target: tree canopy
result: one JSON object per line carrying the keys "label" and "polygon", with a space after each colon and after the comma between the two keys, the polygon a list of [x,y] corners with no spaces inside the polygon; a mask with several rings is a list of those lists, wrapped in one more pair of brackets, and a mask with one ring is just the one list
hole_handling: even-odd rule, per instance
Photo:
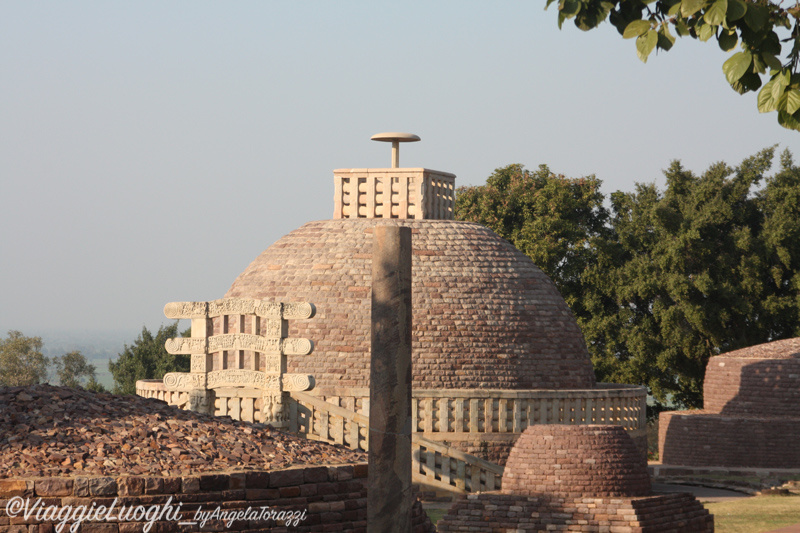
{"label": "tree canopy", "polygon": [[[138,379],[160,379],[168,372],[188,372],[190,365],[190,357],[186,355],[172,355],[167,352],[165,346],[166,339],[178,337],[178,321],[168,326],[160,326],[155,336],[145,327],[131,346],[125,345],[124,350],[118,357],[116,361],[109,361],[109,367],[115,383],[114,392],[118,394],[135,394],[135,384]],[[189,333],[185,331],[184,336]]]}
{"label": "tree canopy", "polygon": [[[534,181],[518,180],[524,192],[496,186],[503,176],[528,173],[518,164],[496,170],[485,186],[459,189],[456,217],[486,224],[528,254],[562,290],[583,331],[599,380],[647,385],[658,401],[674,400],[687,407],[702,405],[702,380],[709,357],[738,348],[800,335],[800,170],[786,151],[781,159],[781,168],[771,177],[766,176],[774,157],[774,149],[766,149],[733,168],[719,162],[698,177],[676,161],[665,171],[666,187],[663,191],[653,184],[637,184],[634,192],[615,192],[609,196],[610,210],[603,210],[599,182],[594,177],[572,180],[551,174],[542,166],[539,177],[550,185],[543,187]],[[575,187],[580,183],[591,184],[592,194],[571,196],[561,207],[554,202],[550,210],[535,210],[550,189]],[[499,216],[482,215],[476,204],[498,209]],[[506,206],[527,214],[516,218],[502,215]],[[571,242],[555,248],[549,244],[562,238]]]}
{"label": "tree canopy", "polygon": [[41,337],[27,337],[18,331],[9,331],[6,339],[0,339],[0,386],[27,386],[46,381],[47,377],[47,367],[50,361],[42,353],[43,343]]}
{"label": "tree canopy", "polygon": [[543,164],[535,171],[530,171],[517,163],[496,170],[483,186],[459,188],[456,204],[456,218],[485,224],[527,255],[555,282],[568,304],[573,307],[580,305],[581,287],[580,277],[585,268],[595,260],[595,251],[589,244],[590,240],[606,232],[605,223],[609,214],[603,206],[604,195],[600,192],[601,181],[592,176],[573,180],[553,173]]}
{"label": "tree canopy", "polygon": [[[740,47],[722,64],[722,71],[732,88],[740,94],[759,90],[757,101],[758,109],[761,113],[777,111],[777,120],[784,127],[800,131],[800,27],[798,23],[800,4],[795,3],[787,5],[769,0],[557,0],[559,26],[569,19],[573,19],[576,26],[585,31],[595,28],[607,19],[625,39],[635,39],[636,51],[640,59],[645,62],[654,49],[669,51],[676,41],[675,35],[686,36],[703,41],[715,40],[723,51],[731,52]],[[547,0],[547,8],[556,0]]]}
{"label": "tree canopy", "polygon": [[56,373],[60,385],[75,388],[79,387],[97,391],[104,391],[104,387],[96,381],[96,370],[95,366],[89,363],[80,351],[73,351],[52,359],[56,367]]}

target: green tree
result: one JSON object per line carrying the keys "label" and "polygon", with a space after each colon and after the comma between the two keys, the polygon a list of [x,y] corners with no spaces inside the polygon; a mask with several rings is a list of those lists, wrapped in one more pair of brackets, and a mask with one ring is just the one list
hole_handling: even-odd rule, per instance
{"label": "green tree", "polygon": [[145,327],[131,346],[125,345],[124,350],[118,357],[116,361],[109,361],[109,367],[115,383],[114,392],[118,394],[135,394],[135,384],[138,379],[160,379],[168,372],[187,372],[190,367],[190,357],[186,355],[172,355],[167,352],[165,346],[166,339],[178,337],[178,322],[168,326],[160,326],[155,336]]}
{"label": "green tree", "polygon": [[455,211],[456,218],[480,223],[489,227],[531,258],[554,282],[570,306],[578,313],[582,288],[580,278],[584,269],[594,261],[594,251],[589,245],[590,240],[606,232],[604,224],[608,215],[603,205],[604,196],[600,191],[601,181],[592,176],[576,179],[554,174],[545,164],[532,172],[517,164],[496,169],[483,186],[463,187],[458,190]]}
{"label": "green tree", "polygon": [[75,388],[92,386],[96,387],[100,384],[96,383],[95,366],[89,363],[80,351],[72,351],[62,356],[53,358],[53,361],[56,366],[56,373],[60,385]]}
{"label": "green tree", "polygon": [[9,331],[7,338],[0,340],[0,386],[26,386],[39,383],[47,379],[47,371],[48,359],[43,355],[42,350],[43,343],[41,337],[27,337],[18,331]]}
{"label": "green tree", "polygon": [[[736,169],[719,162],[698,177],[675,162],[665,171],[666,187],[662,192],[653,184],[637,184],[634,192],[610,194],[610,213],[604,212],[598,182],[591,181],[585,194],[561,195],[538,183],[517,164],[497,170],[482,188],[461,189],[456,211],[459,218],[482,222],[515,244],[543,268],[566,297],[582,328],[599,380],[646,385],[660,402],[670,399],[688,407],[701,406],[704,371],[710,356],[747,346],[800,335],[800,171],[787,151],[782,157],[780,171],[767,178],[775,152],[771,147],[745,160]],[[557,190],[575,188],[581,181],[552,176],[543,166],[540,177]]]}
{"label": "green tree", "polygon": [[787,153],[782,170],[773,178],[764,178],[773,160],[773,148],[746,159],[735,170],[722,163],[711,166],[702,176],[696,176],[675,161],[665,173],[668,187],[662,192],[653,185],[638,185],[635,193],[612,193],[612,239],[596,243],[598,260],[584,275],[586,313],[579,320],[589,344],[598,377],[603,380],[646,384],[657,399],[664,402],[668,397],[687,407],[701,407],[703,376],[709,357],[728,351],[800,334],[797,321],[800,291],[800,241],[792,240],[798,233],[798,172]]}
{"label": "green tree", "polygon": [[[585,31],[592,29],[607,19],[625,39],[635,39],[636,51],[640,59],[645,62],[654,49],[669,51],[677,40],[674,35],[686,36],[703,41],[715,40],[723,51],[734,51],[739,44],[740,50],[734,53],[722,64],[722,71],[732,88],[741,94],[759,90],[757,104],[760,112],[777,111],[778,123],[787,128],[800,131],[800,28],[798,21],[800,6],[797,2],[790,4],[767,0],[557,0],[559,26],[566,20],[573,19],[576,26]],[[547,0],[547,8],[556,0]],[[767,80],[762,86],[762,77]]]}

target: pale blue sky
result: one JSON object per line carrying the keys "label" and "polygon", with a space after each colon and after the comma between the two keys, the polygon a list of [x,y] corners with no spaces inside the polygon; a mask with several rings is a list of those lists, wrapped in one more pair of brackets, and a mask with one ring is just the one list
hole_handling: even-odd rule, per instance
{"label": "pale blue sky", "polygon": [[652,55],[646,66],[637,59],[633,41],[624,41],[610,25],[585,34],[569,23],[559,32],[554,9],[543,11],[544,0],[524,2],[144,2],[0,2],[0,335],[9,329],[129,329],[134,337],[142,325],[158,328],[166,301],[220,298],[238,274],[267,246],[304,222],[332,217],[333,168],[388,166],[388,145],[368,141],[372,133],[405,130],[420,135],[423,142],[401,148],[401,164],[455,172],[461,185],[480,184],[497,167],[518,162],[533,168],[544,162],[555,171],[574,177],[595,173],[604,183],[604,191],[632,190],[634,182],[661,180],[661,170],[677,157],[696,172],[721,159],[733,164],[775,142],[798,153],[800,136],[779,127],[773,114],[758,115],[754,95],[740,96],[729,89],[720,68],[727,55],[714,44],[681,39],[669,54]]}

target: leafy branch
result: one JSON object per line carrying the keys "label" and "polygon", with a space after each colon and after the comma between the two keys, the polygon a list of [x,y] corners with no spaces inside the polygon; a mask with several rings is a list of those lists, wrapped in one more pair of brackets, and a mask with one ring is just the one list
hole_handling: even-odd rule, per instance
{"label": "leafy branch", "polygon": [[738,46],[741,50],[734,53],[723,63],[722,70],[732,88],[740,94],[758,91],[757,106],[761,113],[777,111],[779,125],[800,132],[800,25],[800,2],[796,2],[790,7],[784,7],[782,2],[764,0],[547,0],[546,8],[557,1],[559,29],[566,20],[573,19],[576,26],[586,32],[608,19],[625,39],[635,39],[637,55],[644,63],[655,49],[670,51],[676,40],[670,28],[679,36],[694,38],[704,42],[715,38],[720,48],[728,53]]}

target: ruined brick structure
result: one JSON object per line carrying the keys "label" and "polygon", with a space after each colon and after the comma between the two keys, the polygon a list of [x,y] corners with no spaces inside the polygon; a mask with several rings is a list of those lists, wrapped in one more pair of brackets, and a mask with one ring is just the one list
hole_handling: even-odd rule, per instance
{"label": "ruined brick structure", "polygon": [[457,502],[437,525],[439,532],[552,531],[612,531],[620,533],[696,533],[713,531],[713,517],[689,493],[652,494],[645,461],[626,432],[619,426],[583,426],[539,425],[529,427],[518,440],[509,456],[503,478],[503,490],[466,496]]}
{"label": "ruined brick structure", "polygon": [[[66,516],[81,516],[80,505],[89,508],[115,505],[116,511],[84,523],[77,531],[103,533],[230,531],[308,531],[365,532],[367,528],[367,477],[366,454],[300,438],[265,426],[169,407],[164,402],[132,396],[107,394],[41,384],[29,387],[0,387],[0,533],[48,533]],[[216,518],[202,528],[200,523],[182,524],[163,515],[149,528],[142,513],[129,515],[121,510],[162,504],[171,499],[173,506],[180,504],[181,521],[191,522],[198,507],[211,514],[217,507],[228,512],[267,508],[304,518],[288,528],[280,515],[253,517],[226,524]],[[40,497],[42,507],[55,506],[50,514],[31,513],[28,517],[7,501],[16,497],[29,498],[32,510]],[[417,500],[413,509],[413,533],[435,531]],[[55,531],[68,531],[74,520],[66,520],[66,527]]]}
{"label": "ruined brick structure", "polygon": [[800,447],[796,446],[800,438],[800,338],[794,338],[759,345],[730,352],[710,359],[706,369],[703,410],[662,413],[660,417],[659,450],[662,463],[666,465],[769,468],[800,468]]}

